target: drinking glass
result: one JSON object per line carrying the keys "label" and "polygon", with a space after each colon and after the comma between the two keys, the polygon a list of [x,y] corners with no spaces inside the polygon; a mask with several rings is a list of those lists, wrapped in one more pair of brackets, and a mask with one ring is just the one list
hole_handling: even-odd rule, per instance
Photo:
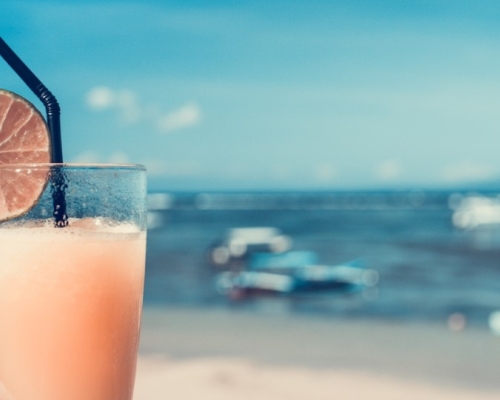
{"label": "drinking glass", "polygon": [[[0,165],[0,185],[19,176],[45,177],[44,188],[34,207],[24,214],[14,219],[0,224],[0,400],[131,400],[133,395],[143,293],[146,244],[146,169],[139,165],[38,164],[34,165]],[[55,227],[53,213],[59,211],[61,200],[62,191],[68,218],[68,227]],[[19,179],[19,185],[25,185],[17,196],[30,195],[30,180]],[[54,192],[59,192],[58,205],[54,200]],[[55,189],[54,182],[57,177],[60,187]],[[4,205],[6,199],[0,198],[0,207]]]}

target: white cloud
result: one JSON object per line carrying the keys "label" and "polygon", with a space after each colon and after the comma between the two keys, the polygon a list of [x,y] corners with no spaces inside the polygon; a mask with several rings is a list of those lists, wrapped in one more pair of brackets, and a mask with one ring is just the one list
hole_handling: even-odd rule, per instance
{"label": "white cloud", "polygon": [[137,94],[128,89],[122,90],[114,90],[108,87],[102,86],[91,88],[85,98],[86,103],[89,108],[94,111],[114,110],[117,114],[120,122],[128,125],[142,122],[148,124],[160,131],[170,133],[191,126],[197,125],[201,120],[201,109],[196,103],[192,102],[188,103],[177,109],[166,113],[161,112],[158,104],[140,104]]}
{"label": "white cloud", "polygon": [[86,96],[86,102],[89,107],[94,110],[103,110],[109,108],[113,106],[115,102],[115,97],[113,92],[110,88],[106,87],[95,87],[89,91]]}
{"label": "white cloud", "polygon": [[458,163],[446,166],[441,173],[442,179],[447,182],[459,182],[474,181],[487,180],[495,177],[499,173],[491,166],[468,161]]}
{"label": "white cloud", "polygon": [[158,125],[161,130],[165,132],[169,132],[191,126],[196,125],[200,122],[201,118],[201,111],[197,104],[193,103],[188,103],[180,108],[169,113],[159,118]]}
{"label": "white cloud", "polygon": [[379,180],[386,181],[394,181],[400,176],[401,172],[401,168],[399,163],[395,160],[386,160],[379,165],[376,169],[376,175]]}
{"label": "white cloud", "polygon": [[108,87],[100,86],[91,89],[86,96],[86,104],[91,110],[98,111],[113,109],[117,111],[121,122],[127,124],[131,124],[139,121],[141,116],[141,110],[136,96],[134,92],[130,90],[124,90],[116,91]]}

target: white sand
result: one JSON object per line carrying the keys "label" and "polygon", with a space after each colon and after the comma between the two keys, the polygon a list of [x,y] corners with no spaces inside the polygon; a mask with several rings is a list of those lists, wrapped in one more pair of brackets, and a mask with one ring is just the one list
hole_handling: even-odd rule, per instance
{"label": "white sand", "polygon": [[209,310],[177,309],[150,309],[145,312],[143,320],[143,332],[134,400],[198,400],[297,399],[312,400],[318,399],[452,400],[500,400],[500,383],[497,375],[500,370],[500,340],[484,332],[470,329],[460,333],[451,333],[443,326],[421,326],[360,321],[351,322],[294,316],[271,316]]}
{"label": "white sand", "polygon": [[490,393],[467,389],[460,389],[365,372],[342,370],[314,370],[309,368],[291,367],[272,367],[251,362],[247,360],[216,358],[176,361],[150,357],[140,359],[134,400],[193,400],[197,399],[212,400],[322,400],[330,399],[351,400],[373,399],[396,400],[499,400],[500,393]]}

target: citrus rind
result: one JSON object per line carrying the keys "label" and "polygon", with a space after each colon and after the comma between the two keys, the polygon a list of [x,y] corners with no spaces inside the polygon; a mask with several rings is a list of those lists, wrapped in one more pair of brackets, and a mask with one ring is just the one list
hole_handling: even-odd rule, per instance
{"label": "citrus rind", "polygon": [[[51,162],[51,145],[49,128],[43,116],[31,102],[12,92],[0,88],[0,222],[10,220],[27,213],[36,205],[47,185],[50,172],[49,165],[39,167],[35,164],[47,164]],[[27,164],[32,164],[30,168]],[[19,164],[19,168],[14,167]]]}

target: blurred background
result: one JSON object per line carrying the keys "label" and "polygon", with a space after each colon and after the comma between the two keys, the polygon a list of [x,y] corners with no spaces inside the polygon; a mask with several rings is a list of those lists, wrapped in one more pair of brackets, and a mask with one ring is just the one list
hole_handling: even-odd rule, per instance
{"label": "blurred background", "polygon": [[[318,367],[375,369],[433,380],[436,376],[449,384],[500,390],[494,371],[500,367],[497,337],[500,333],[500,162],[497,147],[500,125],[500,4],[495,1],[396,0],[282,1],[38,0],[3,0],[0,18],[0,35],[34,71],[61,103],[64,157],[67,162],[145,163],[149,174],[149,226],[142,354],[163,353],[171,357],[238,356],[269,362]],[[266,331],[275,338],[285,333],[265,324],[267,316],[285,318],[284,326],[319,331],[317,357],[255,338],[252,333]],[[0,63],[0,86],[40,104],[5,63]],[[208,323],[210,334],[228,339],[219,346],[209,341],[194,349]],[[414,338],[415,349],[401,345],[396,351],[381,338]],[[348,351],[339,355],[331,338],[352,337]],[[338,324],[350,324],[346,331],[329,332]],[[387,326],[408,327],[399,335]],[[235,320],[241,329],[233,332]],[[374,328],[380,339],[370,335]]]}
{"label": "blurred background", "polygon": [[[148,165],[152,190],[315,190],[385,188],[441,188],[467,182],[493,183],[500,175],[495,141],[500,122],[497,113],[499,99],[499,7],[495,1],[367,1],[210,1],[21,1],[5,0],[0,22],[4,39],[18,52],[61,101],[63,113],[65,157],[69,161],[137,161]],[[2,64],[2,85],[35,100],[13,73]]]}

